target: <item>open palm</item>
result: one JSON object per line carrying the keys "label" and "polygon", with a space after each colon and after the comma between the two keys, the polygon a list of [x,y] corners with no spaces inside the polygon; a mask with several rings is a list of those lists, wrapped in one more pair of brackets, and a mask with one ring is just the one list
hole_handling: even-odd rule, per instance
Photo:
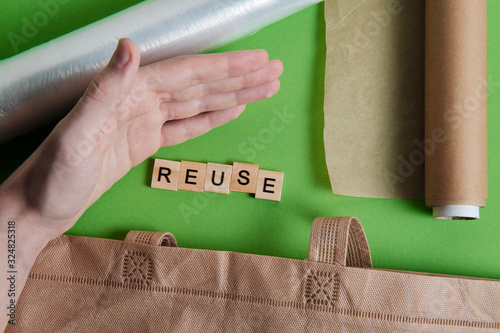
{"label": "open palm", "polygon": [[269,61],[267,53],[263,50],[241,51],[216,54],[184,56],[139,68],[140,55],[136,45],[130,40],[122,38],[107,68],[95,78],[82,98],[66,118],[62,120],[43,144],[6,183],[21,184],[19,191],[26,191],[26,209],[40,214],[39,222],[53,238],[69,229],[90,205],[134,166],[139,164],[162,147],[177,144],[202,134],[235,118],[244,110],[246,104],[273,96],[279,89],[279,78],[283,69],[280,60]]}

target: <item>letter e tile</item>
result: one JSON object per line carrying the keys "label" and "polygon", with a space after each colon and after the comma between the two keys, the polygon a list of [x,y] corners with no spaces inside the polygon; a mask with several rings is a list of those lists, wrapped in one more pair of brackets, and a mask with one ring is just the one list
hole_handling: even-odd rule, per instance
{"label": "letter e tile", "polygon": [[281,196],[282,188],[284,173],[280,172],[264,170],[259,170],[257,181],[257,186],[255,196],[255,198],[268,200],[279,201],[281,200]]}
{"label": "letter e tile", "polygon": [[179,182],[178,189],[188,191],[199,192],[203,192],[204,188],[205,180],[205,174],[207,165],[206,163],[202,163],[183,161],[181,163],[179,175]]}

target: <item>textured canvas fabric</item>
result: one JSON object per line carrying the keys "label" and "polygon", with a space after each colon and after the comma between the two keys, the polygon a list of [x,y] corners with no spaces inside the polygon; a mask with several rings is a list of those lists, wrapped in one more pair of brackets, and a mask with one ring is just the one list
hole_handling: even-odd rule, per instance
{"label": "textured canvas fabric", "polygon": [[312,225],[309,261],[227,252],[179,248],[170,233],[132,232],[122,241],[63,235],[49,243],[36,260],[17,305],[16,326],[9,325],[5,332],[496,332],[500,331],[500,281],[373,269],[368,244],[361,225],[357,219],[349,217],[317,218]]}

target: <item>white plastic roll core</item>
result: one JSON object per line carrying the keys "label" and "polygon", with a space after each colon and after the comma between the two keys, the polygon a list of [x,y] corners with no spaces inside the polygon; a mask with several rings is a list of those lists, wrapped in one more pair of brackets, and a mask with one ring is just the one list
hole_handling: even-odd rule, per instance
{"label": "white plastic roll core", "polygon": [[434,218],[438,219],[455,220],[466,220],[479,219],[479,208],[481,208],[477,206],[463,205],[445,205],[441,206],[433,206],[433,214]]}

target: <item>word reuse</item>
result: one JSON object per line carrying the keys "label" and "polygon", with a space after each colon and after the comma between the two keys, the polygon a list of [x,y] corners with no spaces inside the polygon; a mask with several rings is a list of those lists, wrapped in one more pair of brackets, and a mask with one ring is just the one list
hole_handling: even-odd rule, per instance
{"label": "word reuse", "polygon": [[186,161],[181,162],[168,160],[156,159],[153,171],[151,187],[156,188],[175,191],[180,190],[199,192],[205,191],[225,194],[229,194],[231,191],[255,194],[255,198],[268,200],[281,201],[281,196],[284,172],[264,170],[259,170],[259,165],[235,162],[231,165],[212,163],[202,163]]}

